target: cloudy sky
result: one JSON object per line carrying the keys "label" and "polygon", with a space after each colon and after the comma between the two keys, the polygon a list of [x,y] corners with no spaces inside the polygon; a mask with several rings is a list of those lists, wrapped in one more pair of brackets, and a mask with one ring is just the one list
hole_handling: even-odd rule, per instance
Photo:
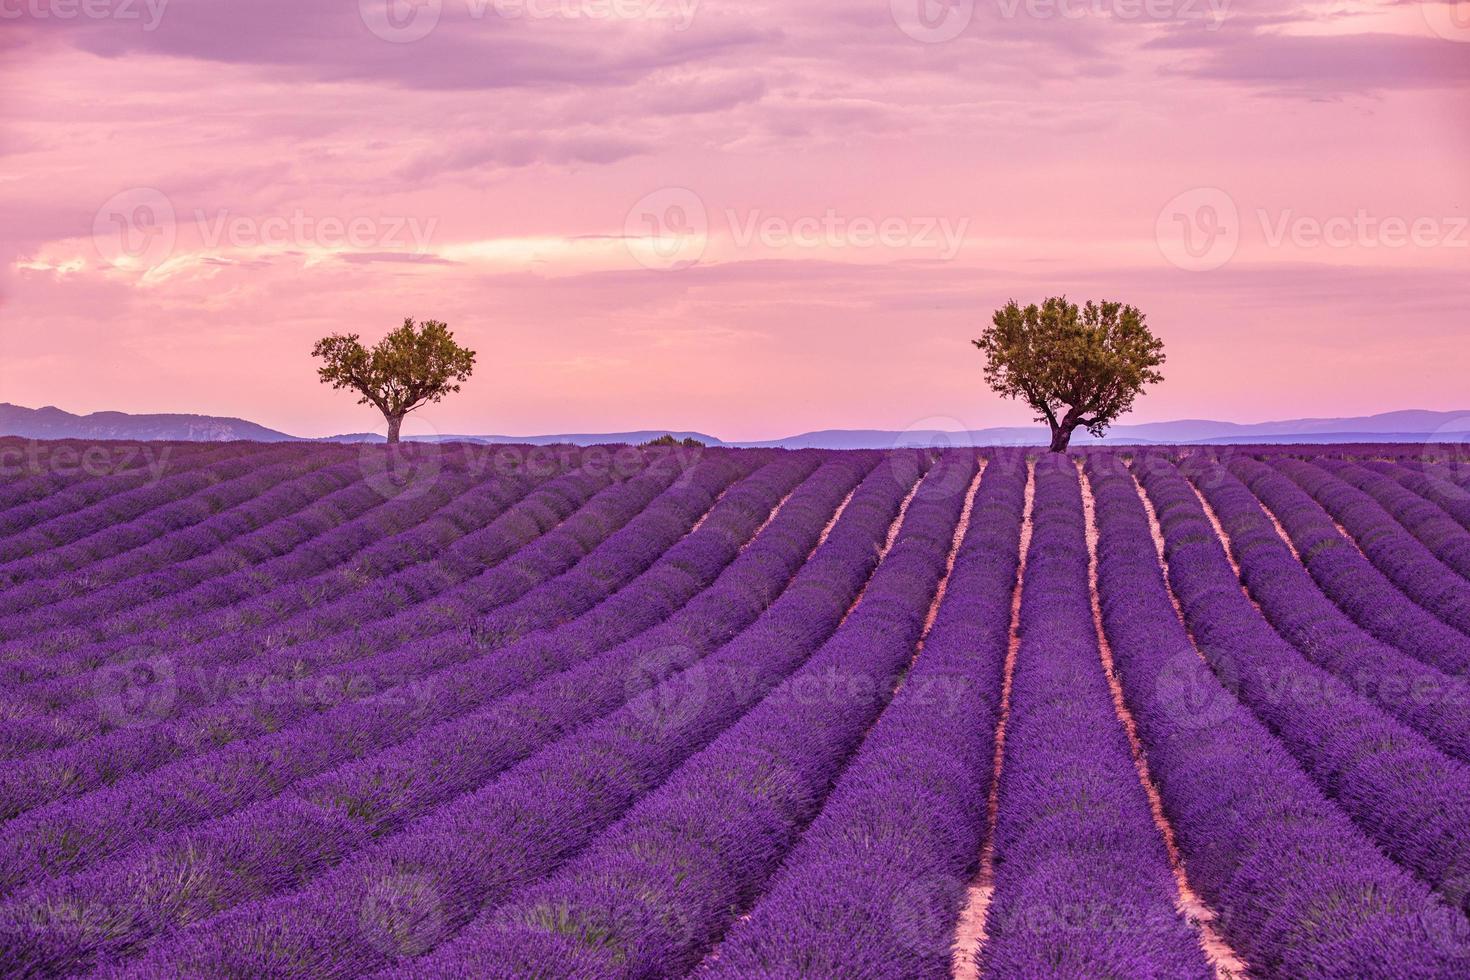
{"label": "cloudy sky", "polygon": [[1026,409],[988,394],[971,340],[1006,299],[1114,297],[1140,305],[1168,346],[1167,381],[1139,402],[1134,421],[1205,417],[1242,420],[1470,406],[1466,309],[1470,288],[1470,3],[1232,0],[0,0],[0,401],[73,410],[180,411],[238,415],[305,436],[364,430],[382,419],[316,382],[309,347],[328,332],[378,336],[408,316],[443,319],[480,355],[475,378],[405,431],[535,433],[674,426],[748,439],[828,427],[974,427],[1027,421]]}

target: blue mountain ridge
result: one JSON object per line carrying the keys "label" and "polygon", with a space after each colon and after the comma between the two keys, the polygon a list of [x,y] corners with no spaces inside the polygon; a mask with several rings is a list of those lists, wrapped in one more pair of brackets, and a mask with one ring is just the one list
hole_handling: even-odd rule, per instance
{"label": "blue mountain ridge", "polygon": [[[1074,438],[1073,446],[1135,444],[1357,443],[1470,442],[1470,411],[1405,410],[1358,417],[1310,418],[1254,423],[1194,419],[1114,425],[1101,441],[1080,430]],[[597,433],[554,433],[524,436],[489,434],[450,434],[433,437],[438,442],[595,445],[646,442],[665,433],[715,446],[847,449],[924,445],[954,446],[1035,445],[1047,443],[1044,425],[995,427],[954,432],[938,430],[826,429],[771,440],[727,441],[701,432],[679,429],[653,429]],[[111,411],[77,415],[52,406],[35,409],[0,402],[0,435],[36,439],[219,441],[243,440],[266,442],[296,441],[303,439],[241,418],[185,414],[131,414]],[[369,442],[383,439],[381,433],[362,432],[301,441]]]}

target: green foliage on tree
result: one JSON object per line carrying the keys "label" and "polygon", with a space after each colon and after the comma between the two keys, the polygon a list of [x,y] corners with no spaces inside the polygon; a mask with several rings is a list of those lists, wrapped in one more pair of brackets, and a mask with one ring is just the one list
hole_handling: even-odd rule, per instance
{"label": "green foliage on tree", "polygon": [[1145,386],[1162,381],[1163,344],[1147,327],[1144,314],[1133,306],[1111,301],[1089,302],[1080,307],[1059,296],[1022,308],[1013,300],[994,314],[993,323],[974,344],[986,355],[985,380],[1002,397],[1023,399],[1037,412],[1036,419],[1050,425],[1052,452],[1066,452],[1073,431],[1080,426],[1101,437],[1110,424],[1128,411]]}
{"label": "green foliage on tree", "polygon": [[350,389],[360,394],[359,404],[373,404],[382,412],[388,424],[387,443],[398,443],[403,418],[414,409],[460,390],[460,384],[471,376],[476,354],[457,344],[445,323],[429,319],[416,327],[412,318],[406,318],[402,326],[387,335],[369,351],[356,334],[332,335],[317,341],[311,354],[324,362],[318,370],[321,381],[339,389]]}
{"label": "green foliage on tree", "polygon": [[706,443],[688,436],[681,441],[670,433],[655,438],[642,445],[646,447],[669,447],[704,448]]}

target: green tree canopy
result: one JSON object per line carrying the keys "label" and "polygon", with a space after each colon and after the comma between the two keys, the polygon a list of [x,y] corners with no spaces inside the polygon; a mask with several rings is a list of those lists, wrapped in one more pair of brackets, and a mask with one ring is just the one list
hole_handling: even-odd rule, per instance
{"label": "green tree canopy", "polygon": [[1111,423],[1130,410],[1136,397],[1150,384],[1163,380],[1158,368],[1164,361],[1163,344],[1147,327],[1144,314],[1133,306],[1111,301],[1089,302],[1080,307],[1061,296],[1022,308],[1013,300],[994,314],[992,324],[974,344],[986,355],[985,381],[1002,397],[1024,399],[1051,428],[1051,451],[1066,452],[1073,431],[1080,426],[1100,437]]}
{"label": "green tree canopy", "polygon": [[412,318],[405,318],[403,325],[387,335],[370,350],[364,347],[358,334],[332,335],[318,341],[311,352],[324,363],[317,369],[322,382],[339,389],[348,388],[360,394],[359,404],[374,404],[388,421],[387,442],[398,443],[403,418],[414,409],[460,390],[460,384],[471,376],[476,354],[457,344],[445,323],[429,319],[416,326]]}

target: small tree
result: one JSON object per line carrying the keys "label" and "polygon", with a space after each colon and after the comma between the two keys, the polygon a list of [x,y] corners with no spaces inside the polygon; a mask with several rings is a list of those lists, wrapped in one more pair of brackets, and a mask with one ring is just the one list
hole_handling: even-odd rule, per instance
{"label": "small tree", "polygon": [[644,447],[672,447],[695,448],[705,448],[705,443],[692,437],[686,437],[681,440],[671,434],[664,434],[641,445]]}
{"label": "small tree", "polygon": [[1163,343],[1148,330],[1143,312],[1118,302],[1088,302],[1081,308],[1059,296],[1022,308],[1013,300],[994,314],[993,323],[974,344],[987,356],[986,382],[1003,397],[1024,399],[1051,428],[1051,452],[1066,452],[1073,431],[1081,425],[1098,437],[1119,417],[1127,412],[1146,385],[1163,380],[1156,368],[1164,362]]}
{"label": "small tree", "polygon": [[357,334],[331,335],[316,342],[312,354],[325,362],[318,370],[321,381],[335,388],[348,388],[360,393],[359,404],[374,404],[383,414],[388,423],[387,443],[398,444],[402,421],[406,414],[425,404],[439,401],[447,394],[456,392],[472,372],[476,353],[456,344],[445,322],[428,320],[416,327],[412,318],[406,318],[402,326],[387,335],[370,351],[363,346]]}

